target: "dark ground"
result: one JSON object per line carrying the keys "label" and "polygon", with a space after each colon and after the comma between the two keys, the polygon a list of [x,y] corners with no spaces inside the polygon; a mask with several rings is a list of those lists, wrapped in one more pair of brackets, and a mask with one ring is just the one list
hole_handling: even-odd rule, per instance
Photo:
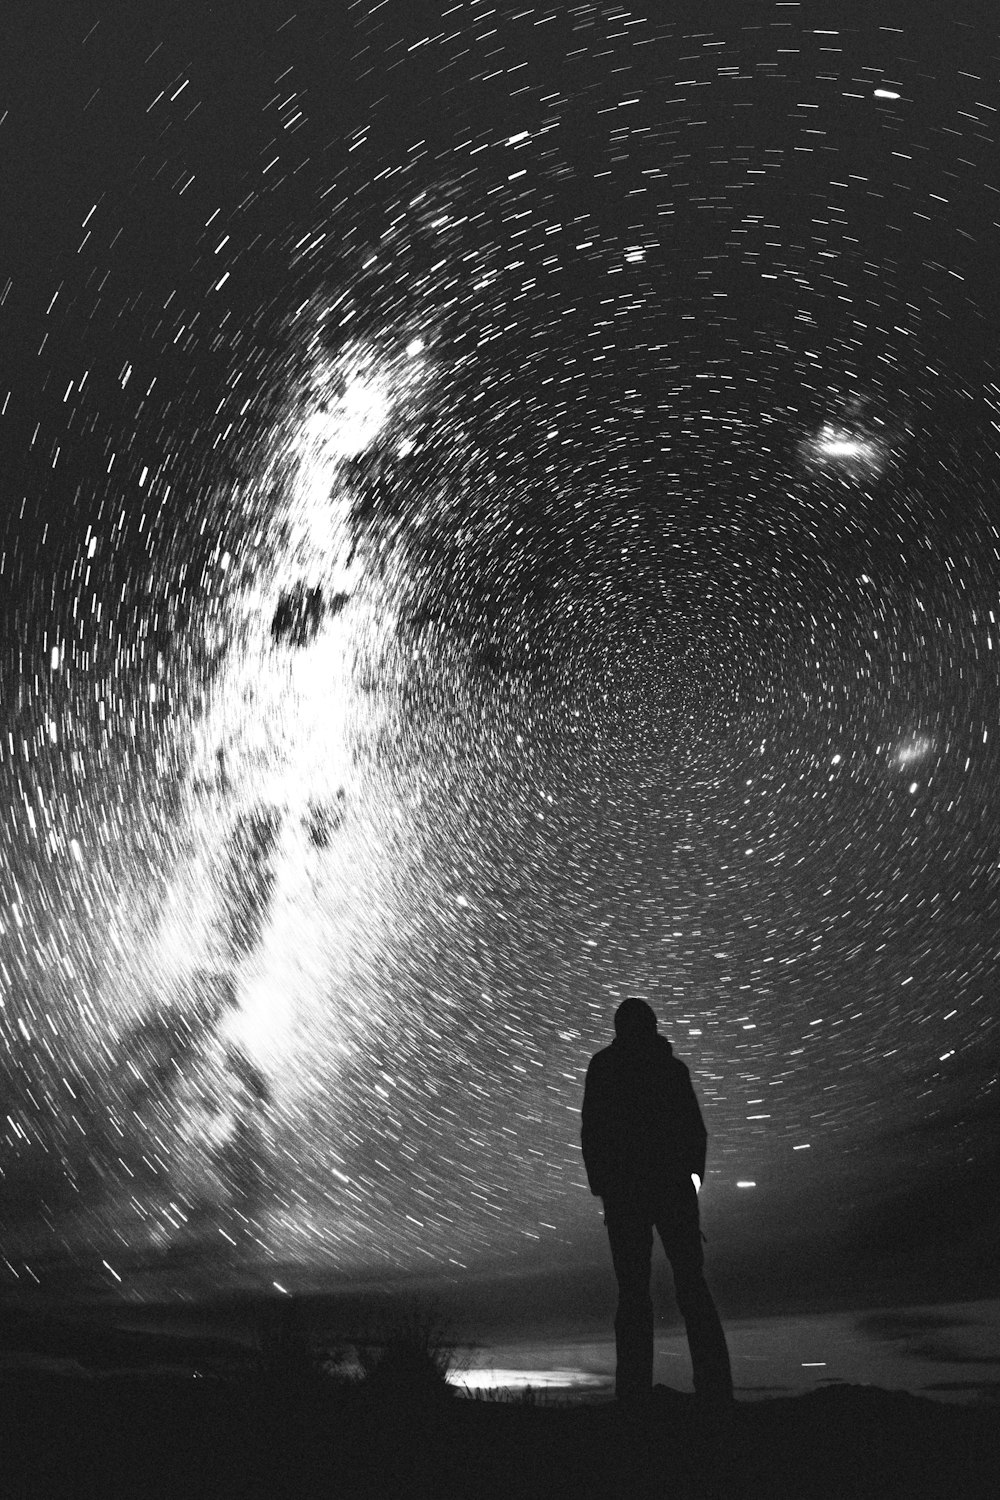
{"label": "dark ground", "polygon": [[845,1500],[856,1496],[977,1500],[1000,1495],[1000,1423],[996,1406],[954,1407],[872,1387],[833,1387],[805,1396],[738,1405],[729,1435],[698,1430],[691,1397],[659,1387],[652,1412],[640,1419],[627,1417],[612,1404],[568,1407],[478,1401],[442,1394],[423,1396],[313,1379],[289,1381],[262,1374],[224,1378],[161,1372],[79,1375],[25,1369],[0,1374],[1,1493],[5,1499],[65,1497],[311,1497],[493,1497],[700,1496]]}

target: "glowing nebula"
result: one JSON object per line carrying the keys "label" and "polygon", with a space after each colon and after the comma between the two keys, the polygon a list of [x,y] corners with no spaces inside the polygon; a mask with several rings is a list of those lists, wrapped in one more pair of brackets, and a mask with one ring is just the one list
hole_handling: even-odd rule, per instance
{"label": "glowing nebula", "polygon": [[843,428],[831,423],[824,423],[818,432],[803,442],[801,451],[808,467],[829,467],[845,475],[874,476],[881,472],[887,460],[887,445],[883,439]]}

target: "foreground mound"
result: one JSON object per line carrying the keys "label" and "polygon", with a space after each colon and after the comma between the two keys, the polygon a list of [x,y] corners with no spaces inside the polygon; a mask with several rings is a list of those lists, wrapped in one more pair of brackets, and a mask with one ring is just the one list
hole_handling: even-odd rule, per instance
{"label": "foreground mound", "polygon": [[167,1372],[94,1377],[22,1369],[0,1381],[3,1493],[7,1500],[77,1496],[292,1497],[473,1497],[477,1500],[648,1495],[848,1500],[852,1497],[993,1499],[1000,1491],[1000,1426],[995,1408],[957,1408],[870,1387],[835,1387],[800,1397],[739,1405],[729,1426],[699,1424],[691,1397],[660,1387],[648,1412],[625,1414],[612,1404],[570,1407],[477,1401],[439,1395],[435,1400],[316,1381],[292,1385],[264,1379],[187,1378]]}

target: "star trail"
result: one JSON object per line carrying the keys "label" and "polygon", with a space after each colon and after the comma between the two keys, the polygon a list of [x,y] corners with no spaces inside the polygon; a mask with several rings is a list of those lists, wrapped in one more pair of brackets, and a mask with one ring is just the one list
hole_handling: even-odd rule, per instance
{"label": "star trail", "polygon": [[998,33],[943,16],[890,26],[843,5],[306,4],[259,3],[115,16],[95,2],[86,23],[36,10],[4,64],[0,146],[11,169],[0,264],[0,449],[3,453],[0,942],[0,1275],[42,1286],[61,1267],[125,1293],[188,1268],[218,1287],[250,1277],[473,1273],[605,1261],[578,1149],[584,1069],[625,993],[645,994],[693,1076],[710,1135],[704,1210],[719,1251],[760,1259],[784,1234],[892,1233],[893,1217],[996,1164],[1000,379],[993,263],[1000,233]]}

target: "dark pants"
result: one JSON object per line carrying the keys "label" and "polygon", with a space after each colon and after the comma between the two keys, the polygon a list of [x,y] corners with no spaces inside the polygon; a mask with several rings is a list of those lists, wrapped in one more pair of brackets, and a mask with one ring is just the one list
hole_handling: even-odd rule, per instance
{"label": "dark pants", "polygon": [[655,1226],[672,1268],[677,1303],[686,1327],[696,1394],[705,1401],[726,1403],[732,1399],[732,1379],[729,1355],[721,1322],[703,1272],[703,1257],[697,1194],[690,1182],[655,1194],[635,1193],[605,1200],[605,1218],[619,1291],[615,1323],[617,1362],[616,1395],[626,1400],[649,1394],[652,1388],[653,1356],[653,1307],[650,1292],[652,1231]]}

